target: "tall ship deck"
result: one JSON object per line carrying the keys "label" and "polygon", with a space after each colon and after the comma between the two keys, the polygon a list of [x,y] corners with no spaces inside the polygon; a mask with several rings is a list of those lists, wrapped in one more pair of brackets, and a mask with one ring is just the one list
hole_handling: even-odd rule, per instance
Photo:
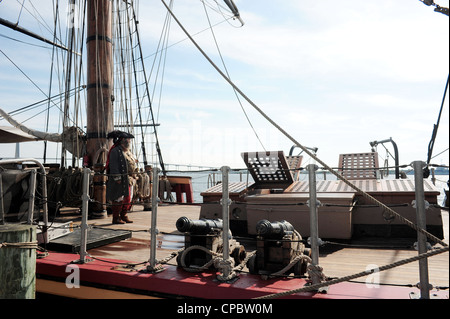
{"label": "tall ship deck", "polygon": [[[171,299],[182,304],[176,314],[231,314],[242,309],[227,301],[215,309],[189,306],[201,300],[240,299],[262,311],[272,312],[271,304],[261,300],[290,299],[449,299],[449,244],[448,181],[437,180],[436,175],[448,176],[448,166],[435,159],[449,150],[447,135],[438,139],[439,125],[448,131],[445,113],[448,76],[438,117],[429,140],[419,121],[429,123],[430,105],[436,96],[437,74],[428,63],[396,69],[398,63],[416,54],[417,46],[404,51],[408,42],[418,43],[435,55],[448,52],[422,32],[413,32],[418,17],[444,35],[449,31],[436,18],[427,20],[425,11],[413,11],[408,26],[394,29],[375,22],[359,36],[359,28],[366,27],[366,15],[378,21],[394,4],[363,4],[335,20],[321,14],[330,11],[331,2],[312,5],[284,3],[282,7],[270,1],[240,2],[251,25],[248,29],[234,0],[168,1],[141,1],[102,0],[68,1],[65,9],[59,2],[41,1],[38,9],[31,1],[0,2],[1,53],[0,158],[0,299]],[[379,133],[396,135],[407,147],[402,147],[401,159],[426,155],[426,161],[400,162],[399,148],[392,138],[365,143]],[[221,30],[228,37],[226,53],[220,49],[214,29],[221,24],[237,28]],[[246,86],[267,103],[263,109],[242,90]],[[227,55],[244,78],[230,75],[223,55]],[[280,14],[293,14],[281,28],[266,28],[272,19],[281,24]],[[428,0],[423,4],[448,17],[448,9]],[[321,156],[325,156],[337,156],[337,167],[328,166]],[[382,45],[387,57],[364,50]],[[185,171],[179,167],[188,163],[208,165]],[[203,50],[204,32],[210,32],[212,43]],[[301,16],[301,33],[285,28],[294,25]],[[315,139],[322,150],[302,144]],[[15,156],[3,155],[15,143]],[[28,145],[24,151],[32,156],[20,156],[20,146]],[[352,73],[361,67],[365,71],[356,78]],[[204,31],[190,31],[193,22]],[[162,26],[159,41],[156,36],[157,24]],[[51,54],[37,54],[41,49],[51,49]],[[266,12],[266,17],[252,12],[256,9]],[[420,40],[398,42],[410,36]],[[199,4],[204,22],[199,24]],[[429,143],[425,153],[421,143]]]}

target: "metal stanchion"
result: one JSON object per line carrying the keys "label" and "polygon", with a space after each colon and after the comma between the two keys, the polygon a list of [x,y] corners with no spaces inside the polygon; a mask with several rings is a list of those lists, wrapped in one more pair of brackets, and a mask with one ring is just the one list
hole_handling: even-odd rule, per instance
{"label": "metal stanchion", "polygon": [[[311,256],[313,266],[318,266],[319,262],[319,248],[318,225],[318,214],[317,209],[318,205],[316,189],[316,177],[315,173],[319,167],[315,164],[311,164],[307,166],[309,174],[309,191],[310,199],[309,197],[310,220],[310,234]],[[312,274],[312,284],[316,284],[321,282],[317,275]]]}
{"label": "metal stanchion", "polygon": [[[221,167],[222,177],[222,202],[221,200],[222,208],[223,230],[223,262],[225,265],[228,261],[230,256],[229,247],[229,228],[230,230],[229,221],[229,208],[230,204],[229,193],[229,175],[230,167],[224,166]],[[223,267],[222,272],[223,272],[222,276],[226,278],[231,275],[231,267]]]}
{"label": "metal stanchion", "polygon": [[82,191],[83,191],[82,198],[82,218],[80,228],[81,232],[80,255],[80,260],[72,262],[82,264],[92,261],[87,258],[87,239],[88,223],[87,225],[88,219],[88,210],[90,197],[89,196],[89,186],[91,170],[88,168],[84,168],[83,174],[83,178]]}
{"label": "metal stanchion", "polygon": [[2,179],[2,175],[0,175],[0,225],[4,225],[5,223],[4,202],[3,199],[3,188]]}
{"label": "metal stanchion", "polygon": [[217,277],[218,280],[224,282],[230,282],[237,279],[237,273],[233,269],[235,265],[235,259],[230,257],[230,241],[232,242],[232,246],[234,246],[235,242],[231,237],[229,218],[229,206],[231,205],[231,201],[229,197],[229,177],[230,167],[224,166],[220,169],[222,173],[222,197],[221,201],[222,209],[222,222],[223,226],[222,230],[223,256],[219,263],[215,264],[221,273]]}
{"label": "metal stanchion", "polygon": [[160,170],[156,167],[153,168],[152,195],[152,205],[151,230],[150,228],[151,236],[151,244],[150,253],[149,266],[147,266],[147,272],[156,272],[157,268],[156,267],[157,262],[156,259],[156,252],[157,246],[156,244],[158,231],[157,226],[157,212],[158,204],[159,182],[159,174]]}
{"label": "metal stanchion", "polygon": [[[425,201],[423,181],[423,169],[426,165],[426,163],[422,161],[416,161],[412,163],[414,171],[415,185],[415,196],[416,214],[417,226],[422,229],[426,229],[426,220]],[[421,294],[420,297],[422,299],[430,299],[430,288],[428,272],[428,260],[425,258],[419,260],[420,289]],[[427,252],[427,239],[425,235],[419,232],[417,233],[418,243],[418,251],[419,255]]]}
{"label": "metal stanchion", "polygon": [[30,173],[30,179],[29,194],[28,213],[27,224],[31,226],[33,218],[34,212],[35,200],[36,182],[37,174],[36,170],[32,169]]}

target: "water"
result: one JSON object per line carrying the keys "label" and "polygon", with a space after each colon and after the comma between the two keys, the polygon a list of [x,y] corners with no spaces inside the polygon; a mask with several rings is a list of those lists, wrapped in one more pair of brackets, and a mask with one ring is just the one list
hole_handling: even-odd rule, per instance
{"label": "water", "polygon": [[[202,203],[203,199],[200,194],[208,189],[222,180],[221,172],[213,171],[197,171],[187,172],[183,172],[171,173],[168,175],[185,176],[190,176],[192,179],[192,183],[194,195],[194,203]],[[229,178],[229,182],[248,182],[249,185],[254,182],[252,177],[247,170],[244,169],[240,170],[234,170],[230,171]],[[445,198],[444,189],[448,189],[447,184],[449,176],[447,175],[436,175],[435,186],[439,189],[440,193],[438,197],[438,204],[442,205]],[[324,172],[318,171],[316,175],[316,180],[337,180],[336,176],[328,172]],[[305,171],[300,171],[299,181],[308,181],[308,173]],[[392,173],[384,179],[394,179],[395,175]],[[408,179],[414,179],[414,175],[408,175]],[[427,179],[431,181],[431,176]]]}

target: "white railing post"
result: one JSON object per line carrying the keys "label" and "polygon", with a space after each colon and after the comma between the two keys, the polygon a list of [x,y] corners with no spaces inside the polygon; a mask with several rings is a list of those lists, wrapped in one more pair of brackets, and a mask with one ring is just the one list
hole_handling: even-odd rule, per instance
{"label": "white railing post", "polygon": [[[307,167],[309,174],[309,193],[310,225],[310,234],[311,256],[313,266],[319,266],[319,243],[318,220],[318,213],[317,208],[319,204],[317,200],[316,185],[316,173],[315,173],[318,168],[318,166],[314,164],[307,165]],[[316,284],[321,282],[320,278],[313,273],[312,278],[312,284]]]}
{"label": "white railing post", "polygon": [[5,214],[4,209],[3,192],[2,180],[2,176],[0,173],[0,225],[4,225],[5,223]]}
{"label": "white railing post", "polygon": [[89,255],[87,253],[87,240],[88,234],[87,236],[88,228],[88,206],[90,198],[89,195],[89,187],[91,170],[88,167],[83,169],[82,194],[82,218],[80,226],[81,235],[80,244],[80,249],[79,253],[80,255],[80,259],[71,263],[78,264],[83,264],[92,261],[86,257]]}
{"label": "white railing post", "polygon": [[[416,161],[412,163],[414,171],[415,185],[415,199],[416,213],[417,227],[426,230],[426,220],[425,201],[423,181],[423,169],[426,165],[426,163],[422,161]],[[421,299],[430,299],[429,285],[428,266],[428,261],[425,257],[419,260],[419,267]],[[418,251],[419,255],[427,252],[427,238],[423,233],[419,232],[417,233],[418,243]]]}
{"label": "white railing post", "polygon": [[[228,261],[230,255],[229,252],[229,208],[230,204],[229,193],[229,175],[230,167],[225,166],[221,167],[222,177],[222,208],[223,230],[223,258],[224,262]],[[226,277],[231,274],[224,274],[224,277]]]}
{"label": "white railing post", "polygon": [[156,244],[158,231],[157,226],[157,212],[158,204],[159,182],[159,174],[160,170],[156,167],[153,167],[152,196],[152,200],[151,202],[152,206],[151,227],[150,231],[151,235],[151,243],[149,265],[147,268],[147,271],[154,272],[156,268],[156,252],[157,246]]}
{"label": "white railing post", "polygon": [[81,235],[80,258],[81,263],[87,262],[87,239],[88,223],[87,225],[88,219],[88,210],[90,197],[89,196],[89,183],[91,171],[89,168],[85,168],[83,173],[83,181],[82,208],[82,212]]}
{"label": "white railing post", "polygon": [[27,224],[31,225],[32,223],[34,212],[35,200],[36,182],[37,174],[36,170],[32,169],[30,173],[30,177],[29,194],[29,200]]}
{"label": "white railing post", "polygon": [[229,220],[229,206],[231,205],[231,201],[229,197],[229,177],[230,167],[224,166],[220,169],[222,173],[222,197],[221,201],[222,209],[222,220],[223,224],[222,231],[223,253],[223,257],[221,261],[215,266],[220,270],[221,274],[217,276],[217,279],[221,281],[229,281],[236,278],[236,272],[233,270],[234,266],[234,260],[230,256],[230,244],[231,236]]}

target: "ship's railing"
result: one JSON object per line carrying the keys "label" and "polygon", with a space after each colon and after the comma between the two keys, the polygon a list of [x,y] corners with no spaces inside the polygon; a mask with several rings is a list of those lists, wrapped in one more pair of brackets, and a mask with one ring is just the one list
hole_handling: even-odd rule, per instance
{"label": "ship's railing", "polygon": [[[28,162],[32,162],[36,164],[42,172],[41,174],[43,205],[43,222],[44,224],[42,233],[44,242],[48,244],[48,218],[47,195],[46,174],[44,166],[37,160],[33,158],[14,159],[0,160],[0,165],[13,164],[22,164]],[[36,179],[37,177],[36,170],[32,170],[30,180],[30,188],[29,195],[30,193],[29,203],[27,223],[32,225],[32,219],[34,212],[34,204],[36,184]],[[4,223],[4,216],[3,195],[1,175],[0,176],[0,210],[1,216],[0,220]]]}
{"label": "ship's railing", "polygon": [[[404,260],[372,270],[367,270],[363,272],[326,282],[321,282],[320,278],[311,278],[313,282],[310,286],[289,291],[257,298],[262,299],[274,298],[301,292],[313,291],[317,291],[321,288],[367,275],[377,271],[386,270],[412,262],[419,261],[419,275],[420,281],[419,285],[420,293],[419,299],[430,299],[430,286],[428,272],[428,257],[444,252],[448,252],[448,245],[439,240],[438,242],[444,246],[443,248],[435,251],[428,252],[427,241],[428,236],[434,239],[434,236],[430,235],[425,231],[426,227],[426,203],[424,194],[423,175],[423,169],[428,165],[422,161],[416,161],[410,164],[414,168],[415,188],[415,203],[417,224],[416,226],[417,234],[418,256]],[[310,200],[309,198],[310,211],[311,253],[312,265],[318,265],[318,248],[317,244],[319,239],[315,230],[318,225],[317,214],[317,207],[320,203],[317,201],[315,187],[310,187]],[[318,167],[312,164],[307,167],[310,175],[309,181],[310,185],[315,185],[315,172]]]}
{"label": "ship's railing", "polygon": [[[425,231],[426,227],[426,203],[424,194],[423,177],[423,169],[426,165],[422,160],[411,163],[415,173],[415,185],[416,198],[415,203],[417,224],[414,228],[417,230],[418,242],[418,256],[405,261],[400,262],[385,266],[382,270],[387,270],[414,261],[419,261],[420,286],[421,294],[420,298],[425,299],[430,298],[427,258],[441,252],[440,250],[435,252],[427,252],[427,237],[434,239],[436,238]],[[152,202],[151,239],[150,256],[147,268],[147,272],[157,272],[165,270],[160,262],[156,259],[156,237],[158,233],[157,225],[158,191],[158,184],[160,170],[156,166],[153,169],[153,184],[155,188],[152,194]],[[321,241],[318,235],[318,227],[317,208],[321,205],[318,201],[315,187],[309,187],[310,224],[311,264],[313,268],[319,269],[319,246]],[[230,168],[225,166],[220,169],[222,176],[222,198],[220,202],[222,206],[223,234],[224,251],[220,257],[223,261],[222,265],[226,265],[229,258],[228,243],[229,239],[229,207],[231,203],[228,186],[228,176],[230,172]],[[87,223],[89,195],[89,181],[91,173],[89,169],[84,169],[82,219],[81,229],[82,231],[80,253],[80,258],[79,262],[84,263],[88,261],[87,256],[89,256],[86,249],[88,224]],[[327,282],[322,281],[321,276],[314,276],[314,271],[310,274],[312,285],[302,289],[313,290],[333,284],[334,282],[339,283],[341,279],[347,281],[346,277],[352,279],[370,274],[370,270],[364,272]],[[309,164],[307,168],[309,176],[309,185],[316,185],[315,177],[318,167],[314,164]],[[218,268],[221,273],[218,277],[227,278],[234,276],[233,270],[228,267]],[[448,251],[448,246],[444,242],[442,251]],[[302,292],[298,289],[290,293]],[[443,243],[439,239],[438,243]],[[290,292],[285,292],[284,296]]]}

